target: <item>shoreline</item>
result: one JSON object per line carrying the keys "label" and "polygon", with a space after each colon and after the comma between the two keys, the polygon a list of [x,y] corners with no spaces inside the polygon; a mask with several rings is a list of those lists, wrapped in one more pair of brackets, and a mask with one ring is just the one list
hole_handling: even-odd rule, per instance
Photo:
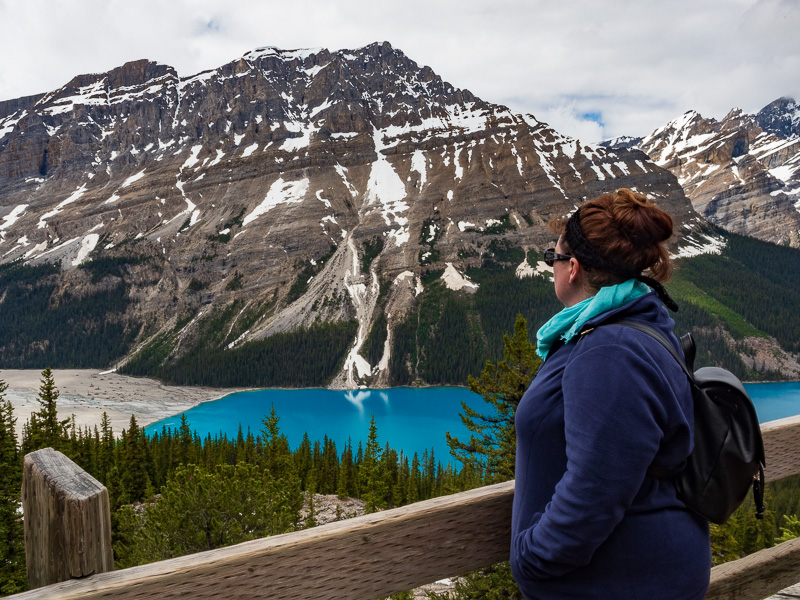
{"label": "shoreline", "polygon": [[[141,427],[186,411],[201,403],[219,399],[230,394],[257,388],[218,388],[166,385],[154,379],[128,376],[96,369],[52,369],[56,389],[60,392],[57,402],[59,420],[67,419],[74,415],[77,426],[82,430],[87,426],[93,433],[95,424],[99,429],[103,411],[108,414],[115,437],[119,437],[123,429],[128,429],[131,415],[136,417],[137,424]],[[40,408],[37,396],[41,382],[41,371],[34,370],[0,369],[0,379],[9,385],[4,395],[12,404],[16,421],[15,427],[18,443],[21,442],[22,427],[29,420],[30,414]]]}
{"label": "shoreline", "polygon": [[[95,425],[100,427],[103,412],[107,412],[115,437],[119,437],[123,429],[128,429],[131,415],[135,416],[139,427],[144,427],[163,419],[176,416],[202,403],[220,399],[230,394],[265,389],[301,389],[297,388],[215,388],[199,386],[180,386],[166,385],[152,378],[131,376],[97,369],[52,369],[55,386],[59,393],[57,403],[59,420],[67,419],[74,415],[77,426],[82,430],[87,426],[93,433]],[[37,397],[41,381],[41,370],[29,369],[0,369],[0,379],[9,385],[4,397],[11,402],[14,412],[17,442],[21,443],[22,428],[32,413],[40,408]],[[410,388],[449,387],[468,387],[450,384],[446,386],[397,386]],[[350,388],[325,388],[306,388],[346,391]],[[383,388],[354,388],[353,391]]]}

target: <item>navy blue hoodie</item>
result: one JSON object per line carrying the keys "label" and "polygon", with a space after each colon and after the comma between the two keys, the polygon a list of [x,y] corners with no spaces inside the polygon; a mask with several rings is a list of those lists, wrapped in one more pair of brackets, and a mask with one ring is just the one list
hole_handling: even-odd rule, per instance
{"label": "navy blue hoodie", "polygon": [[[512,523],[511,566],[515,579],[527,599],[591,598],[657,600],[702,600],[708,585],[711,560],[707,522],[687,510],[669,481],[655,479],[645,474],[650,464],[679,469],[692,449],[693,437],[692,397],[687,378],[673,357],[655,340],[642,332],[623,326],[606,325],[573,340],[549,355],[518,406],[515,423],[517,436],[516,481]],[[679,347],[672,331],[674,323],[654,292],[587,322],[584,331],[611,317],[638,320],[656,328]]]}

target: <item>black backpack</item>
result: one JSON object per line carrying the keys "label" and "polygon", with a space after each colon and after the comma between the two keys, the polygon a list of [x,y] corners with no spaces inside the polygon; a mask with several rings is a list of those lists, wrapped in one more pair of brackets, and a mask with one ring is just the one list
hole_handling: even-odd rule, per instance
{"label": "black backpack", "polygon": [[674,479],[680,499],[692,510],[713,523],[724,524],[742,502],[752,486],[757,518],[763,518],[764,474],[765,457],[762,436],[754,405],[739,379],[727,370],[719,367],[704,367],[693,372],[695,353],[695,343],[689,332],[679,340],[686,360],[681,358],[673,346],[661,333],[645,324],[628,320],[620,320],[607,323],[627,326],[646,333],[662,344],[680,364],[690,382],[694,400],[695,444],[683,470],[677,474],[651,465],[648,474],[659,479]]}

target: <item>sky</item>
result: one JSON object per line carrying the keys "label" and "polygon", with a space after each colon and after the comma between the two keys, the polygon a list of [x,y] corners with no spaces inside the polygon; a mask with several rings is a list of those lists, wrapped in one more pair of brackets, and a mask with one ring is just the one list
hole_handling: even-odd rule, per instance
{"label": "sky", "polygon": [[79,74],[105,72],[129,61],[144,58],[174,66],[182,78],[221,66],[258,47],[353,49],[386,40],[420,65],[428,65],[446,81],[489,102],[506,105],[516,113],[529,113],[563,133],[590,144],[621,135],[644,136],[690,109],[719,120],[735,107],[752,114],[782,96],[800,99],[800,0],[384,0],[0,0],[0,101],[55,90]]}

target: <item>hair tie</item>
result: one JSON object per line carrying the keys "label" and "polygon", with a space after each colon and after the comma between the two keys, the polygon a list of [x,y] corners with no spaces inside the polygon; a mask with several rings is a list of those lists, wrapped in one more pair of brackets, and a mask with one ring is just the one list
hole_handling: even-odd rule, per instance
{"label": "hair tie", "polygon": [[635,277],[637,273],[633,271],[622,269],[600,256],[595,249],[583,235],[578,218],[579,210],[571,216],[567,222],[565,230],[565,239],[573,254],[584,266],[610,272],[628,279]]}
{"label": "hair tie", "polygon": [[650,277],[640,274],[634,278],[649,286],[656,292],[663,303],[667,308],[674,312],[678,312],[679,308],[678,304],[674,301],[660,282]]}

